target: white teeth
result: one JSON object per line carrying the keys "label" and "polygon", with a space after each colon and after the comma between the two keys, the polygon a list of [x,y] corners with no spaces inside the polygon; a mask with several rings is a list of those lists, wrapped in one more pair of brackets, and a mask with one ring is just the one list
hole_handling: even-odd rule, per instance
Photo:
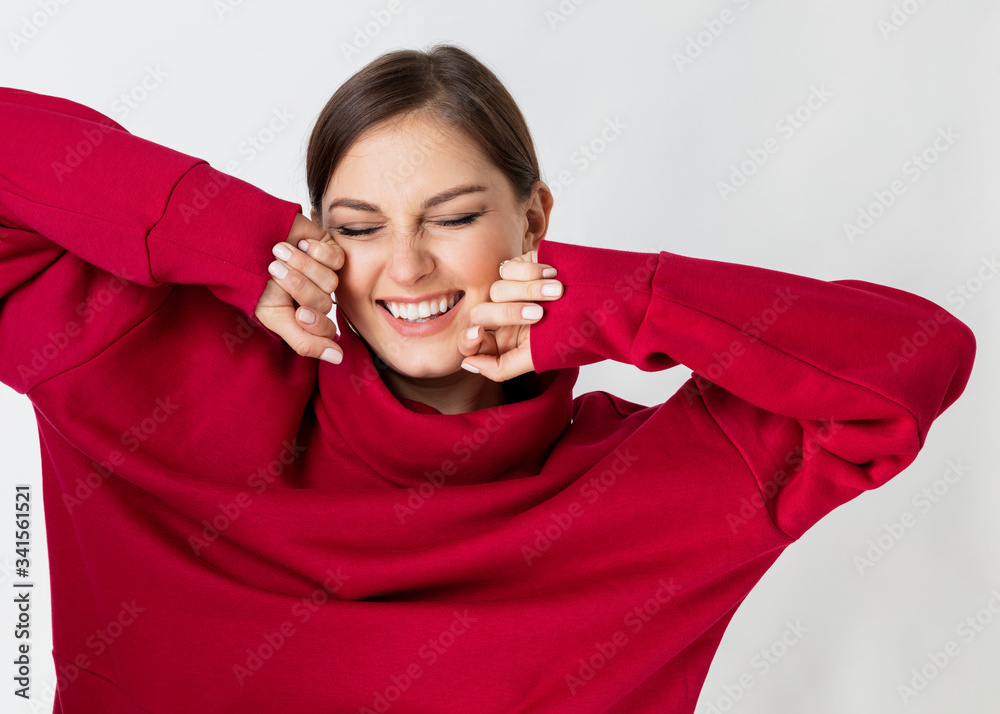
{"label": "white teeth", "polygon": [[383,301],[383,303],[394,317],[414,321],[424,321],[432,316],[443,314],[452,308],[460,297],[457,293],[452,295],[428,301],[423,301],[418,304],[412,303],[398,303]]}

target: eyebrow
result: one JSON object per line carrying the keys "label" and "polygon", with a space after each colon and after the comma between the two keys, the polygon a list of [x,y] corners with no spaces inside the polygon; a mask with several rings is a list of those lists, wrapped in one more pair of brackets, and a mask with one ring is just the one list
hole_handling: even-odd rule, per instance
{"label": "eyebrow", "polygon": [[[471,193],[484,192],[488,189],[480,184],[467,184],[450,188],[424,201],[420,207],[423,211],[451,200],[459,196]],[[362,211],[381,212],[379,207],[370,203],[350,198],[343,198],[332,201],[328,207],[328,213],[337,207],[342,206]]]}

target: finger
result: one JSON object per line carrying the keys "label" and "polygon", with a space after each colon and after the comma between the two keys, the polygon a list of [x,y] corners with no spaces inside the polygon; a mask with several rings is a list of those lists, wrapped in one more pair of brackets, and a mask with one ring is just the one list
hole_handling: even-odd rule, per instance
{"label": "finger", "polygon": [[318,314],[309,308],[305,307],[300,307],[295,311],[295,316],[300,326],[311,334],[322,337],[333,338],[339,334],[337,328],[336,323],[327,316]]}
{"label": "finger", "polygon": [[459,350],[465,356],[470,356],[478,354],[497,354],[498,350],[495,336],[493,333],[486,330],[481,326],[473,326],[462,333],[459,343]]}
{"label": "finger", "polygon": [[290,295],[273,278],[268,281],[257,305],[257,309],[290,307],[294,309],[294,303]]}
{"label": "finger", "polygon": [[507,325],[529,325],[537,323],[544,315],[544,307],[535,303],[529,303],[503,302],[499,303],[489,302],[475,304],[470,311],[470,319],[473,324],[482,326],[487,329],[494,329]]}
{"label": "finger", "polygon": [[543,279],[537,280],[518,281],[502,279],[491,284],[489,299],[494,302],[533,301],[544,301],[555,300],[561,297],[563,293],[563,285],[560,281]]}
{"label": "finger", "polygon": [[[331,283],[327,282],[322,288],[307,275],[283,260],[274,260],[268,265],[268,270],[277,283],[297,302],[301,305],[308,306],[325,315],[333,309],[333,300],[331,296],[332,290],[327,293],[325,288]],[[336,273],[321,265],[323,271],[327,271],[334,276],[334,284],[336,280]]]}
{"label": "finger", "polygon": [[336,271],[342,267],[345,259],[342,248],[338,244],[313,241],[310,246],[311,253],[305,252],[287,242],[278,243],[272,247],[273,255],[288,266],[297,270],[309,279],[324,292],[331,293],[335,291],[339,281]]}
{"label": "finger", "polygon": [[327,232],[321,240],[300,239],[295,246],[309,257],[321,264],[335,271],[343,268],[346,256],[344,249]]}
{"label": "finger", "polygon": [[470,356],[478,354],[480,345],[482,344],[486,331],[480,326],[474,326],[463,332],[459,340],[459,350],[463,356]]}
{"label": "finger", "polygon": [[[320,334],[312,335],[306,325],[296,324],[296,309],[291,296],[273,279],[268,281],[254,314],[266,328],[278,336],[301,355],[318,357],[337,364],[342,351],[339,346],[332,338],[336,333],[336,326],[324,326],[317,320],[317,330]],[[298,312],[307,309],[301,307]]]}
{"label": "finger", "polygon": [[521,256],[509,260],[503,264],[502,273],[502,280],[534,280],[544,278],[553,278],[559,273],[552,265],[537,263],[537,251],[532,251]]}
{"label": "finger", "polygon": [[316,222],[298,212],[294,218],[293,222],[286,240],[290,243],[296,245],[302,239],[311,239],[322,240],[326,231]]}
{"label": "finger", "polygon": [[267,307],[258,309],[258,318],[294,350],[299,355],[325,360],[338,365],[343,359],[343,352],[339,345],[331,338],[312,334],[296,321],[294,310],[287,307]]}
{"label": "finger", "polygon": [[530,353],[528,349],[518,348],[504,353],[498,356],[490,355],[479,355],[465,358],[462,363],[463,368],[476,372],[491,380],[499,382],[508,380],[525,373],[533,370]]}

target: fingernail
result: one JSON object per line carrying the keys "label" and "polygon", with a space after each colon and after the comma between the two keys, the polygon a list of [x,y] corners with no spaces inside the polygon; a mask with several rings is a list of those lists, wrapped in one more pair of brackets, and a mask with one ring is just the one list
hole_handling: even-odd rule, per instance
{"label": "fingernail", "polygon": [[309,245],[307,240],[303,239],[298,242],[297,246],[301,251],[306,252],[307,252],[308,246]]}
{"label": "fingernail", "polygon": [[554,268],[544,268],[542,275],[545,278],[554,278],[557,274],[557,270]]}
{"label": "fingernail", "polygon": [[479,327],[476,326],[468,329],[466,335],[468,340],[473,340],[477,338],[478,334]]}
{"label": "fingernail", "polygon": [[300,310],[299,317],[301,321],[307,324],[311,324],[315,323],[316,319],[315,314],[311,311],[304,308]]}
{"label": "fingernail", "polygon": [[288,268],[284,265],[276,261],[275,261],[268,265],[268,272],[278,279],[284,279],[288,274]]}
{"label": "fingernail", "polygon": [[338,351],[331,348],[326,348],[319,358],[323,360],[335,364],[340,364],[342,360],[342,354]]}
{"label": "fingernail", "polygon": [[470,364],[466,363],[462,363],[462,367],[468,371],[476,374],[480,374],[480,370]]}
{"label": "fingernail", "polygon": [[554,283],[549,283],[542,286],[541,291],[542,295],[549,296],[560,296],[562,287],[560,283],[556,282]]}
{"label": "fingernail", "polygon": [[273,254],[278,258],[286,261],[290,259],[292,254],[289,248],[283,243],[280,243],[275,245],[272,249]]}
{"label": "fingernail", "polygon": [[543,308],[539,305],[529,305],[522,308],[521,314],[523,319],[527,319],[532,320],[541,318],[543,314]]}

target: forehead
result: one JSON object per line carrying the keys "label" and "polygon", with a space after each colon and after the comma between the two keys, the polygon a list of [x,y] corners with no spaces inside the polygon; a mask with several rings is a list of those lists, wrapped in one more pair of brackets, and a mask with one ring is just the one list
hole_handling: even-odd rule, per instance
{"label": "forehead", "polygon": [[345,153],[331,177],[325,196],[326,202],[337,197],[352,196],[359,191],[392,194],[401,197],[405,195],[420,196],[458,183],[473,182],[481,183],[492,189],[502,186],[500,171],[491,164],[477,144],[463,132],[437,118],[424,114],[418,114],[391,120],[371,128],[362,134]]}

